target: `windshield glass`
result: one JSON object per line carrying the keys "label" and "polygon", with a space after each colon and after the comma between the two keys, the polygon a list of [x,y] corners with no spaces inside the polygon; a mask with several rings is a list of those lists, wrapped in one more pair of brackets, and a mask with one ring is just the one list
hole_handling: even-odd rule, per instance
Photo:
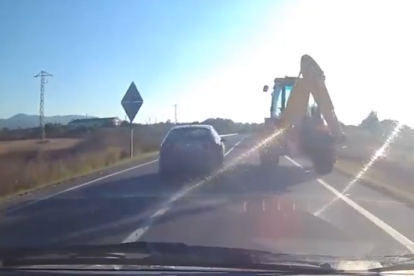
{"label": "windshield glass", "polygon": [[170,131],[166,138],[165,142],[168,143],[178,142],[183,141],[201,141],[199,140],[205,141],[212,140],[212,135],[210,130],[206,128],[187,127],[189,128],[180,128]]}
{"label": "windshield glass", "polygon": [[[140,241],[261,250],[309,257],[319,255],[338,258],[348,265],[347,259],[370,260],[414,252],[414,127],[411,79],[414,60],[414,43],[410,34],[414,25],[414,1],[270,0],[58,1],[0,0],[0,249],[7,248],[72,245],[120,244]],[[277,100],[271,97],[276,80],[279,88]],[[164,140],[172,143],[162,147]]]}

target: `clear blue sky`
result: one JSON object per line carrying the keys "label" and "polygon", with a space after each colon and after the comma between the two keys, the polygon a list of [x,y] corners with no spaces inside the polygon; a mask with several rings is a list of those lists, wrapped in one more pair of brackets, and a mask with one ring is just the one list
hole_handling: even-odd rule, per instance
{"label": "clear blue sky", "polygon": [[[173,104],[176,97],[180,96],[180,87],[207,72],[219,67],[221,63],[236,50],[249,44],[266,18],[274,14],[275,5],[281,7],[286,4],[282,1],[270,0],[93,0],[83,1],[63,0],[1,0],[0,5],[0,34],[3,39],[0,45],[0,118],[6,118],[18,113],[37,114],[39,101],[39,79],[32,78],[42,69],[53,74],[46,87],[45,115],[86,114],[100,116],[114,116],[125,117],[119,103],[131,81],[135,81],[144,98],[142,112],[136,117],[136,121],[147,121],[149,117],[156,117],[160,109],[171,109],[169,118],[173,120]],[[205,111],[206,116],[215,116],[214,112]],[[215,108],[200,107],[211,111]]]}
{"label": "clear blue sky", "polygon": [[[286,0],[67,0],[0,0],[0,118],[7,118],[17,113],[38,114],[39,80],[32,77],[43,69],[55,75],[46,86],[46,115],[82,114],[125,117],[119,102],[131,81],[135,81],[144,98],[144,104],[135,122],[147,122],[150,117],[159,121],[174,118],[173,104],[178,103],[178,121],[202,120],[211,117],[224,117],[239,121],[261,122],[269,115],[270,101],[269,95],[261,92],[263,84],[271,85],[273,78],[288,75],[296,75],[299,71],[301,54],[311,54],[326,73],[326,82],[340,120],[346,123],[359,124],[372,109],[378,111],[380,118],[397,119],[414,126],[411,114],[412,106],[406,95],[413,57],[413,41],[407,34],[414,18],[410,15],[414,1]],[[399,79],[393,92],[393,105],[388,98],[389,89],[383,79]],[[399,44],[384,43],[384,37]]]}

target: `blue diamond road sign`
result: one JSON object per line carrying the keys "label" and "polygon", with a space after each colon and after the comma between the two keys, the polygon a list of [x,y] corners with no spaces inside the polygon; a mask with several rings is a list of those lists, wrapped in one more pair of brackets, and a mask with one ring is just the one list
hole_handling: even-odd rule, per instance
{"label": "blue diamond road sign", "polygon": [[140,94],[134,82],[132,82],[127,91],[122,99],[121,104],[129,119],[132,122],[140,109],[143,103],[143,99]]}

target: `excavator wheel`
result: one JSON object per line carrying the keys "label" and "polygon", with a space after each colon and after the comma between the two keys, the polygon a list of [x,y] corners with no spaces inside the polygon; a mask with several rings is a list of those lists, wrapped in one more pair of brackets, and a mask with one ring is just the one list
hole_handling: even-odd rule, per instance
{"label": "excavator wheel", "polygon": [[323,131],[313,131],[312,135],[305,137],[309,140],[304,141],[304,149],[306,153],[309,157],[313,164],[314,169],[316,173],[320,175],[324,175],[328,174],[332,172],[336,161],[336,155],[335,144],[332,136],[329,132]]}
{"label": "excavator wheel", "polygon": [[276,153],[271,152],[267,151],[264,151],[260,152],[260,165],[262,169],[271,171],[276,169],[279,164],[280,158],[280,156]]}
{"label": "excavator wheel", "polygon": [[334,167],[334,162],[330,161],[332,160],[326,159],[328,160],[319,160],[314,162],[313,165],[315,172],[319,175],[324,175],[328,174],[332,172]]}

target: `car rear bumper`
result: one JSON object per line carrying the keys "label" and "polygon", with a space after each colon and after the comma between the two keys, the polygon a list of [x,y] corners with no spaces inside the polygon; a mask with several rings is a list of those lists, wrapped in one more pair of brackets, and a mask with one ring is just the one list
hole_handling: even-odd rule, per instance
{"label": "car rear bumper", "polygon": [[213,166],[216,161],[210,156],[202,156],[194,157],[196,156],[182,157],[184,156],[176,157],[173,156],[169,157],[159,157],[159,165],[161,169],[165,169],[169,171],[191,172],[198,171],[205,171],[209,169]]}

